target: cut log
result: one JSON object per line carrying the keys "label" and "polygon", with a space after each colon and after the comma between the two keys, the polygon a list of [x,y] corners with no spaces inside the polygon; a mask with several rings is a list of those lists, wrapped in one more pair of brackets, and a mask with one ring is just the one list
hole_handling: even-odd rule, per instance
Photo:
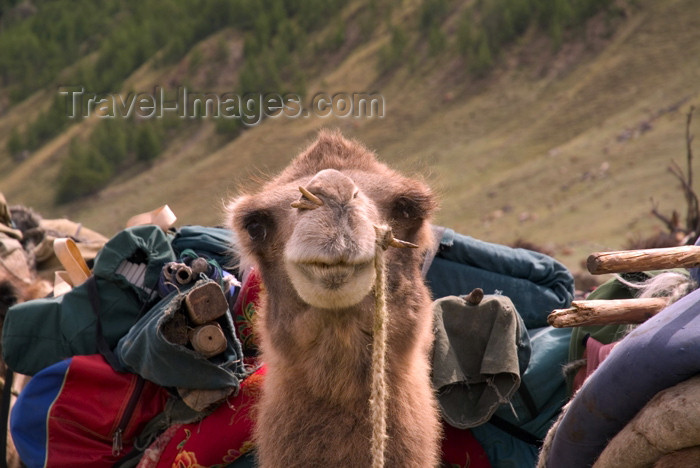
{"label": "cut log", "polygon": [[208,282],[193,288],[188,292],[185,300],[186,306],[190,320],[196,325],[202,325],[223,316],[228,311],[228,304],[222,290],[216,282]]}
{"label": "cut log", "polygon": [[190,331],[189,336],[190,342],[195,351],[208,358],[216,355],[224,351],[227,345],[227,341],[223,331],[218,323],[213,322],[208,324],[198,326]]}
{"label": "cut log", "polygon": [[178,267],[183,264],[175,262],[167,262],[163,268],[162,273],[165,279],[169,282],[176,282],[175,273],[176,275]]}
{"label": "cut log", "polygon": [[591,274],[635,272],[676,268],[687,268],[700,266],[700,246],[681,246],[679,247],[603,252],[591,254],[587,260],[587,268]]}
{"label": "cut log", "polygon": [[178,283],[183,285],[188,284],[192,281],[193,275],[191,269],[187,266],[183,264],[176,269],[175,278]]}
{"label": "cut log", "polygon": [[174,313],[172,317],[163,324],[162,331],[164,338],[171,343],[185,346],[189,340],[187,322],[185,315],[179,311]]}
{"label": "cut log", "polygon": [[637,324],[645,321],[666,307],[668,300],[664,298],[640,298],[636,299],[606,300],[572,301],[572,308],[554,310],[548,317],[548,322],[552,327],[561,328],[588,325],[621,324]]}
{"label": "cut log", "polygon": [[215,389],[199,389],[177,388],[178,393],[186,405],[198,412],[202,412],[219,404],[229,396],[234,390],[234,388]]}
{"label": "cut log", "polygon": [[200,273],[206,273],[209,268],[209,264],[206,259],[202,258],[203,257],[199,257],[195,259],[190,263],[190,267],[192,274],[196,277]]}

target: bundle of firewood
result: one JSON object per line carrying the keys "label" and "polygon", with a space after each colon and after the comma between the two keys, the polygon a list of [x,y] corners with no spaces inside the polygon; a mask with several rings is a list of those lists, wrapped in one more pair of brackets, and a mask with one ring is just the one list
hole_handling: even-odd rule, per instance
{"label": "bundle of firewood", "polygon": [[[587,325],[622,324],[637,324],[643,322],[663,309],[668,303],[668,298],[660,297],[614,300],[595,300],[573,301],[570,308],[554,310],[548,317],[548,323],[557,328]],[[595,274],[637,272],[678,268],[688,268],[700,266],[700,246],[695,245],[666,248],[605,252],[591,254],[587,261],[587,267],[590,273]]]}

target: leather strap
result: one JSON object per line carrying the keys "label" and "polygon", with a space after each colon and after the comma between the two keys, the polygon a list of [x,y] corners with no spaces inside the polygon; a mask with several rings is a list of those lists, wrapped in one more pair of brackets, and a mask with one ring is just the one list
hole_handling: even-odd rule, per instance
{"label": "leather strap", "polygon": [[78,286],[87,280],[91,273],[74,240],[70,238],[56,238],[53,244],[55,254],[67,272],[73,287]]}
{"label": "leather strap", "polygon": [[70,291],[73,287],[72,282],[66,271],[55,271],[54,277],[53,296],[56,297],[60,296]]}

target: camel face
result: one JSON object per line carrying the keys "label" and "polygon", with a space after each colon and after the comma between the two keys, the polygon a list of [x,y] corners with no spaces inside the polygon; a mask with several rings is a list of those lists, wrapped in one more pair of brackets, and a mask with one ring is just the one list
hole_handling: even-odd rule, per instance
{"label": "camel face", "polygon": [[327,169],[319,172],[306,184],[305,191],[291,207],[297,212],[292,215],[296,221],[284,253],[285,268],[294,288],[305,303],[323,309],[333,309],[349,307],[359,302],[370,293],[375,277],[373,264],[375,240],[374,224],[378,223],[378,214],[373,202],[364,194],[351,178],[334,169]]}
{"label": "camel face", "polygon": [[[375,281],[374,258],[376,243],[375,226],[390,225],[396,238],[422,244],[425,233],[425,221],[434,207],[434,200],[428,188],[418,181],[403,177],[377,161],[373,153],[357,143],[345,139],[337,133],[322,132],[318,140],[297,157],[287,169],[254,193],[241,196],[228,205],[229,222],[238,236],[238,244],[243,261],[258,266],[268,290],[275,291],[275,297],[284,297],[286,306],[292,311],[290,300],[297,301],[299,306],[327,310],[346,310],[361,305],[372,293]],[[398,264],[409,260],[413,255],[391,253],[397,257],[397,272],[405,271]]]}

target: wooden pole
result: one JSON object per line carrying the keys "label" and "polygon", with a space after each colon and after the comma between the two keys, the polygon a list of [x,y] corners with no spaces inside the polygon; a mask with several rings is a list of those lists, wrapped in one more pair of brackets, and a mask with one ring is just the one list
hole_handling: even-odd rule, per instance
{"label": "wooden pole", "polygon": [[224,351],[227,345],[227,341],[223,331],[218,323],[212,321],[212,323],[199,326],[191,330],[189,334],[190,341],[194,350],[198,352],[207,358],[214,356]]}
{"label": "wooden pole", "polygon": [[605,252],[594,253],[587,258],[587,268],[591,274],[597,274],[631,272],[635,272],[676,268],[687,268],[700,266],[700,246],[682,246],[678,247]]}
{"label": "wooden pole", "polygon": [[163,323],[162,329],[162,333],[166,340],[174,344],[182,345],[183,346],[187,344],[189,340],[187,322],[186,317],[181,313],[177,312],[172,315],[172,317]]}
{"label": "wooden pole", "polygon": [[191,321],[196,325],[202,325],[223,316],[228,311],[228,304],[224,295],[219,285],[212,281],[192,288],[187,294],[185,301],[188,314]]}
{"label": "wooden pole", "polygon": [[666,307],[668,302],[667,298],[636,298],[638,299],[604,300],[573,301],[571,308],[554,310],[548,317],[548,322],[552,327],[561,328],[588,325],[623,324],[633,324],[642,323]]}

